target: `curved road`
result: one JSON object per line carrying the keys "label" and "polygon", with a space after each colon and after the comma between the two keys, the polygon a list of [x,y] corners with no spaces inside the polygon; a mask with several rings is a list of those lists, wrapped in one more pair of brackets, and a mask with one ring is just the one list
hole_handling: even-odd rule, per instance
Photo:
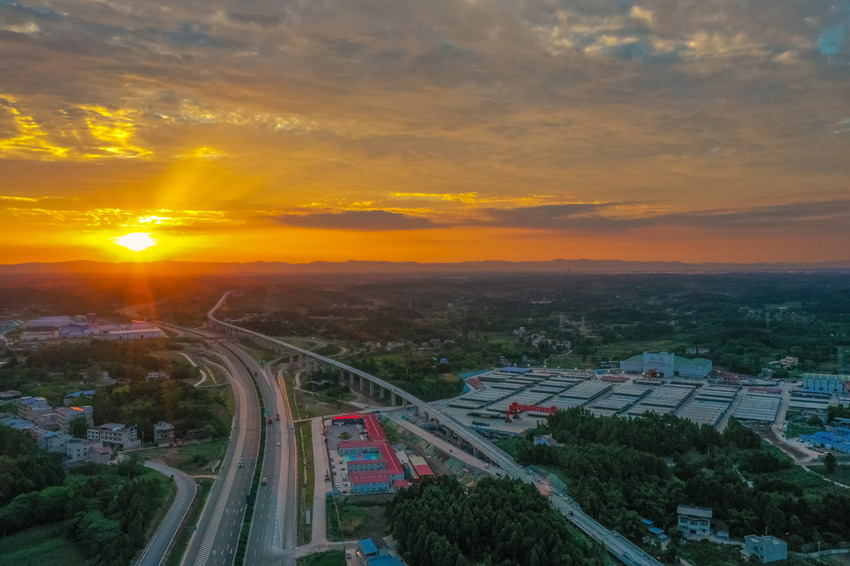
{"label": "curved road", "polygon": [[193,478],[181,471],[162,464],[145,460],[144,465],[174,479],[178,491],[170,509],[155,533],[148,543],[136,564],[140,566],[156,566],[162,563],[168,550],[172,543],[187,512],[197,492],[197,487]]}
{"label": "curved road", "polygon": [[[252,481],[259,449],[260,425],[259,402],[254,387],[247,372],[233,353],[215,344],[214,351],[222,356],[228,368],[234,390],[235,415],[231,438],[219,475],[214,484],[195,532],[182,561],[182,565],[209,566],[229,566],[233,562],[246,506],[246,500]],[[238,467],[237,461],[243,457],[244,467]]]}

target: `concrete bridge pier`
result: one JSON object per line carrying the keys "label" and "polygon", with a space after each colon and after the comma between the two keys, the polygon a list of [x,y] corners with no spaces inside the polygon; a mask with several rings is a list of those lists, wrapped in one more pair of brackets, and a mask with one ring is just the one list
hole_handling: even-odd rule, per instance
{"label": "concrete bridge pier", "polygon": [[396,404],[396,394],[393,390],[393,392],[391,392],[390,400],[391,406],[395,406]]}
{"label": "concrete bridge pier", "polygon": [[370,397],[374,397],[374,382],[370,381],[369,382],[369,395]]}

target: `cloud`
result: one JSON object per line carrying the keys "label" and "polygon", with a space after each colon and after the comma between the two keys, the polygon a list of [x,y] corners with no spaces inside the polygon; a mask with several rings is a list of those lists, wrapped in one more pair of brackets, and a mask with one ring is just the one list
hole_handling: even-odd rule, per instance
{"label": "cloud", "polygon": [[209,0],[200,11],[194,3],[160,3],[141,0],[50,0],[0,0],[0,48],[4,54],[3,89],[7,95],[0,104],[0,162],[6,195],[66,195],[91,208],[147,209],[193,207],[192,199],[229,213],[287,210],[278,220],[282,224],[363,230],[416,229],[449,226],[623,233],[660,225],[776,230],[782,224],[814,230],[818,222],[792,209],[772,210],[763,203],[836,202],[846,194],[850,143],[846,97],[848,86],[847,2],[786,2],[723,0],[548,0],[423,2],[414,0],[255,0],[248,4]]}
{"label": "cloud", "polygon": [[827,229],[850,234],[850,200],[841,199],[832,201],[798,202],[741,209],[710,209],[671,213],[661,213],[631,204],[614,203],[551,205],[497,210],[491,209],[485,211],[485,219],[474,222],[495,226],[537,230],[579,231],[588,233],[599,232],[610,235],[614,232],[625,232],[654,227],[698,228],[704,230],[746,232],[782,231],[787,232],[803,229]]}
{"label": "cloud", "polygon": [[350,210],[339,212],[299,214],[284,214],[273,217],[276,222],[289,226],[309,228],[337,230],[376,231],[414,230],[441,227],[441,225],[432,222],[425,218],[380,210]]}

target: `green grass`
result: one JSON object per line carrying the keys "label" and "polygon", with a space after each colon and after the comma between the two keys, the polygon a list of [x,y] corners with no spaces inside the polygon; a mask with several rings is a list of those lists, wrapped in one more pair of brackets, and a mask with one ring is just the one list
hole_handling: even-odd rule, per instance
{"label": "green grass", "polygon": [[[387,502],[392,498],[388,494],[365,499],[346,497],[338,497],[335,502],[333,497],[329,497],[327,501],[327,530],[328,540],[336,541],[365,538],[374,536],[383,537],[388,523],[385,512]],[[340,526],[343,530],[340,535]]]}
{"label": "green grass", "polygon": [[83,566],[87,564],[82,554],[73,542],[65,536],[65,522],[60,522],[31,528],[3,538],[0,544],[0,566],[51,566],[59,563],[65,566]]}
{"label": "green grass", "polygon": [[704,541],[696,541],[692,542],[688,542],[679,549],[679,556],[696,566],[708,565],[715,566],[728,566],[744,564],[745,563],[740,557],[741,547],[737,546],[717,544]]}
{"label": "green grass", "polygon": [[[292,406],[296,408],[300,416],[297,418],[307,418],[315,416],[323,416],[334,415],[345,411],[344,405],[348,401],[355,399],[354,395],[350,393],[339,397],[333,397],[321,394],[321,392],[312,392],[301,389],[294,390],[294,403]],[[287,379],[287,387],[292,387],[292,382]]]}
{"label": "green grass", "polygon": [[346,563],[343,551],[334,550],[308,555],[297,560],[297,566],[345,566]]}
{"label": "green grass", "polygon": [[818,474],[808,472],[797,466],[765,474],[742,474],[750,480],[754,480],[757,477],[772,478],[779,479],[798,486],[806,493],[823,493],[837,488],[832,485],[824,482]]}
{"label": "green grass", "polygon": [[517,460],[519,448],[526,443],[526,439],[519,437],[513,437],[515,438],[500,439],[494,440],[495,445],[503,450],[515,460]]}
{"label": "green grass", "polygon": [[212,460],[223,458],[228,440],[225,438],[186,446],[174,446],[166,448],[153,448],[133,452],[142,458],[163,461],[168,465],[190,474],[209,473],[205,468]]}
{"label": "green grass", "polygon": [[846,463],[839,463],[835,470],[832,474],[827,474],[824,465],[808,465],[809,468],[818,475],[820,475],[827,479],[841,483],[845,485],[850,485],[850,464]]}
{"label": "green grass", "polygon": [[793,439],[802,434],[810,435],[818,431],[823,430],[823,427],[814,426],[803,423],[789,422],[787,428],[785,435],[787,439]]}
{"label": "green grass", "polygon": [[204,364],[204,368],[210,371],[212,375],[212,381],[215,383],[220,385],[229,383],[226,375],[223,369],[218,365],[214,363],[210,363],[208,364]]}
{"label": "green grass", "polygon": [[298,460],[297,469],[299,474],[298,483],[298,519],[297,528],[299,545],[309,543],[312,539],[312,527],[305,523],[307,506],[312,506],[315,491],[314,470],[314,459],[312,443],[312,434],[311,421],[296,423],[296,437]]}

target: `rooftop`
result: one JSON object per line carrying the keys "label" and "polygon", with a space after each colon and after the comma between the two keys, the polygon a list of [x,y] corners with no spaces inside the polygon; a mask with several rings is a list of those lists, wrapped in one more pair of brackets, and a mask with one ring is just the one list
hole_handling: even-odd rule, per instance
{"label": "rooftop", "polygon": [[708,508],[697,507],[688,505],[679,505],[677,509],[677,514],[710,519],[712,518],[712,509]]}

